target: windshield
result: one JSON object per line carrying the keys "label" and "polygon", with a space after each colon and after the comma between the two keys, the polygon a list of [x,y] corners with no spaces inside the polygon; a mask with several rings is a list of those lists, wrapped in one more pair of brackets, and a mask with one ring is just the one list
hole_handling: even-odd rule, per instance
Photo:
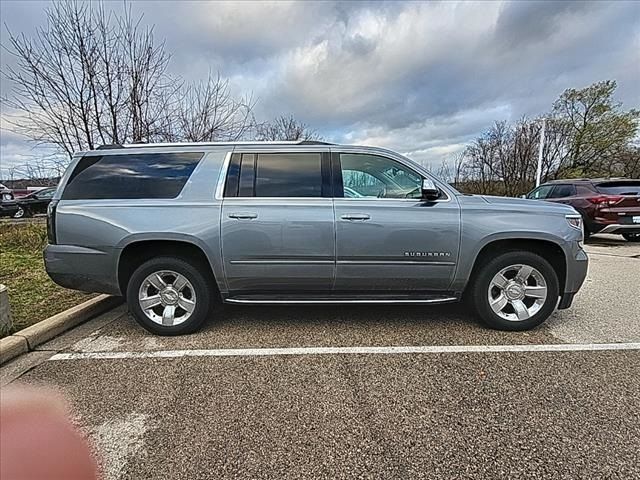
{"label": "windshield", "polygon": [[638,181],[632,181],[610,182],[598,184],[596,187],[599,192],[604,194],[627,195],[640,195],[640,180]]}

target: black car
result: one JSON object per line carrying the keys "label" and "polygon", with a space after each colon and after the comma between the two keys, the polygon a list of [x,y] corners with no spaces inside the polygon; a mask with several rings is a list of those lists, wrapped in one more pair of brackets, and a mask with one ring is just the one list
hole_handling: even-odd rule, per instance
{"label": "black car", "polygon": [[14,199],[13,192],[2,184],[0,184],[0,217],[10,216],[14,216],[19,209]]}
{"label": "black car", "polygon": [[14,214],[14,218],[21,218],[30,217],[36,214],[47,212],[47,208],[57,188],[53,187],[54,188],[47,188],[39,190],[17,199],[16,201],[18,208],[17,212]]}

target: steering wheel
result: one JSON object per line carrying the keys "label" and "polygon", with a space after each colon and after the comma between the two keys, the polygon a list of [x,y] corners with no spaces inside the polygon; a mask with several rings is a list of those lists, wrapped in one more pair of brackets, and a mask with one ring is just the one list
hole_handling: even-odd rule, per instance
{"label": "steering wheel", "polygon": [[414,193],[421,190],[421,187],[417,187],[408,192],[403,196],[406,198],[417,198],[415,197],[414,197]]}

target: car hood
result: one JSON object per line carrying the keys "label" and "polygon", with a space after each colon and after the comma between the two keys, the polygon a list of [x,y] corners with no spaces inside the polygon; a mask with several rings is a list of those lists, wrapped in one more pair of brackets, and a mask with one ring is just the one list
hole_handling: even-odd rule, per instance
{"label": "car hood", "polygon": [[484,195],[480,197],[488,203],[497,207],[514,210],[518,210],[529,211],[534,210],[545,211],[550,213],[565,214],[573,214],[577,213],[575,209],[568,205],[538,200]]}

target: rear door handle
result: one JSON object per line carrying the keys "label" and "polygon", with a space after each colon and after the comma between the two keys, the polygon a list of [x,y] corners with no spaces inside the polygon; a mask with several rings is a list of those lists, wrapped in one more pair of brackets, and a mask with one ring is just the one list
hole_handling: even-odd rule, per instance
{"label": "rear door handle", "polygon": [[365,221],[370,219],[370,215],[366,214],[346,214],[341,216],[341,219],[351,221]]}
{"label": "rear door handle", "polygon": [[258,217],[259,216],[255,213],[231,213],[230,215],[229,213],[229,218],[240,219],[254,219]]}

